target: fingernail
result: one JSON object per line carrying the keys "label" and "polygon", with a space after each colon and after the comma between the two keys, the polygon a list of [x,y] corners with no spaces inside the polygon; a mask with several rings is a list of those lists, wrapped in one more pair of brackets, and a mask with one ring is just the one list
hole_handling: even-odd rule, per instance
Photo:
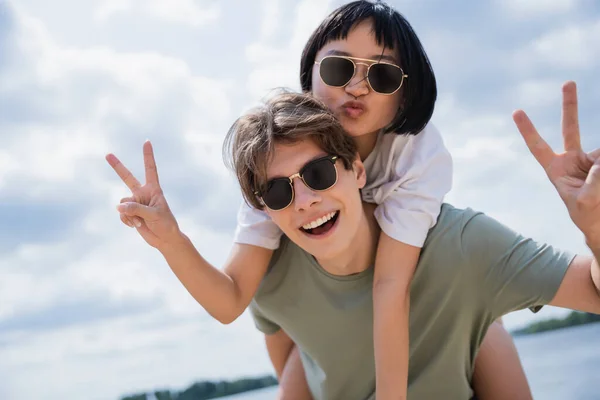
{"label": "fingernail", "polygon": [[116,208],[119,212],[123,212],[126,211],[126,206],[124,204],[120,204],[116,206]]}
{"label": "fingernail", "polygon": [[142,224],[141,223],[138,219],[135,219],[134,222],[135,226],[139,228],[139,226],[140,228]]}

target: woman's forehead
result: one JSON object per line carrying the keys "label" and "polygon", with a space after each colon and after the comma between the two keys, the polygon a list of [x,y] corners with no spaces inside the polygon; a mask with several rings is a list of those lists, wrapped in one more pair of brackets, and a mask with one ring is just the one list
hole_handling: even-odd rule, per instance
{"label": "woman's forehead", "polygon": [[397,51],[389,47],[384,47],[383,43],[378,44],[373,25],[368,19],[357,24],[350,30],[345,38],[334,39],[327,42],[319,51],[322,56],[331,54],[334,55],[344,55],[354,57],[373,59],[379,59],[382,55],[390,59],[387,61],[397,61]]}

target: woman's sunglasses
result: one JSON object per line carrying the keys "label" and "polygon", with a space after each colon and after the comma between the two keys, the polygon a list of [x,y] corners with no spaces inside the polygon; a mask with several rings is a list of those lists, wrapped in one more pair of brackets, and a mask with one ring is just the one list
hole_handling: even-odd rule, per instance
{"label": "woman's sunglasses", "polygon": [[351,80],[356,72],[357,65],[363,65],[367,66],[366,78],[368,83],[372,90],[380,94],[391,95],[398,91],[403,83],[404,79],[408,77],[398,65],[374,60],[343,56],[335,56],[326,56],[319,61],[315,61],[315,64],[319,65],[319,73],[322,80],[326,85],[336,87],[345,87]]}
{"label": "woman's sunglasses", "polygon": [[329,189],[335,185],[337,181],[337,172],[336,165],[337,156],[325,156],[309,162],[297,173],[288,177],[275,178],[268,181],[264,191],[255,193],[266,207],[274,211],[283,210],[293,203],[294,197],[293,178],[300,178],[306,186],[315,191],[323,191]]}

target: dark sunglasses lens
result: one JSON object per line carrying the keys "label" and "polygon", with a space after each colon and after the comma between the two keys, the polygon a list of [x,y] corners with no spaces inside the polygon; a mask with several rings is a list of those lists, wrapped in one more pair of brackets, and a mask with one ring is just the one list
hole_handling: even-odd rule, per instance
{"label": "dark sunglasses lens", "polygon": [[266,206],[273,210],[279,210],[284,208],[288,206],[292,200],[292,188],[288,180],[284,179],[277,179],[269,182],[267,189],[262,195],[262,199]]}
{"label": "dark sunglasses lens", "polygon": [[391,65],[380,63],[373,64],[369,70],[368,79],[373,90],[379,93],[388,94],[395,92],[400,86],[402,82],[403,76],[402,70],[399,68]]}
{"label": "dark sunglasses lens", "polygon": [[354,64],[348,59],[337,57],[325,57],[320,64],[320,76],[324,83],[330,86],[340,87],[346,85],[351,80],[354,73]]}
{"label": "dark sunglasses lens", "polygon": [[336,169],[332,161],[328,159],[321,159],[313,162],[306,166],[302,172],[302,176],[306,184],[311,188],[315,190],[327,190],[335,184],[337,177]]}

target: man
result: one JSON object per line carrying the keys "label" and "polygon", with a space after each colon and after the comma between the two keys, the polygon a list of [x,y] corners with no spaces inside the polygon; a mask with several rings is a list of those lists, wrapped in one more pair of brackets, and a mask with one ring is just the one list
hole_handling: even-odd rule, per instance
{"label": "man", "polygon": [[[292,203],[284,210],[267,212],[286,235],[250,307],[257,327],[267,335],[267,346],[275,366],[282,365],[290,352],[284,331],[292,338],[299,352],[293,352],[285,368],[296,369],[280,379],[284,391],[297,395],[302,386],[288,385],[286,378],[303,384],[302,368],[311,394],[316,399],[365,399],[373,395],[375,379],[372,330],[372,270],[378,229],[370,212],[362,207],[359,191],[365,182],[364,167],[339,128],[325,129],[317,123],[319,110],[312,117],[315,126],[294,122],[285,127],[275,122],[301,118],[302,112],[279,106],[276,101],[239,120],[230,133],[232,161],[247,201],[262,196],[267,203],[287,196]],[[488,327],[497,318],[511,311],[548,304],[600,314],[600,272],[597,262],[589,257],[572,255],[523,237],[481,213],[444,206],[436,226],[429,232],[411,288],[409,399],[467,399],[471,397],[470,381],[475,356]],[[523,112],[515,113],[515,120],[534,155],[545,168],[567,206],[573,220],[585,235],[588,244],[596,256],[600,255],[600,158],[581,152],[577,122],[574,83],[565,86],[565,112],[563,124],[566,153],[556,156],[536,132]],[[337,180],[322,181],[334,168],[337,172]],[[285,180],[291,183],[289,192],[284,192]],[[268,188],[280,187],[281,193],[272,193]],[[321,159],[331,155],[338,157],[328,162]],[[260,121],[262,129],[247,120]]]}
{"label": "man", "polygon": [[[246,201],[258,207],[274,203],[289,205],[278,211],[267,211],[285,235],[250,306],[258,328],[268,335],[269,352],[276,367],[285,363],[281,384],[285,394],[305,394],[316,399],[365,399],[374,397],[375,373],[372,330],[372,269],[379,232],[368,205],[363,206],[359,191],[366,181],[364,168],[357,156],[354,144],[324,106],[306,95],[283,94],[268,102],[266,106],[237,120],[228,137],[231,159]],[[481,213],[444,206],[436,225],[429,233],[411,287],[409,398],[469,399],[472,395],[470,384],[474,360],[486,331],[493,320],[513,310],[548,304],[600,314],[600,268],[594,258],[565,253],[522,237]],[[515,113],[515,121],[537,160],[543,165],[596,258],[600,255],[600,152],[587,154],[580,150],[575,87],[572,83],[565,85],[563,131],[567,153],[555,155],[522,112]],[[144,146],[147,182],[143,187],[111,154],[109,161],[134,194],[118,207],[125,222],[138,218],[134,224],[146,241],[164,253],[179,252],[186,239],[180,232],[161,191],[150,144]],[[296,345],[291,350],[282,331],[287,333]],[[192,264],[181,267],[180,274],[190,272]]]}

